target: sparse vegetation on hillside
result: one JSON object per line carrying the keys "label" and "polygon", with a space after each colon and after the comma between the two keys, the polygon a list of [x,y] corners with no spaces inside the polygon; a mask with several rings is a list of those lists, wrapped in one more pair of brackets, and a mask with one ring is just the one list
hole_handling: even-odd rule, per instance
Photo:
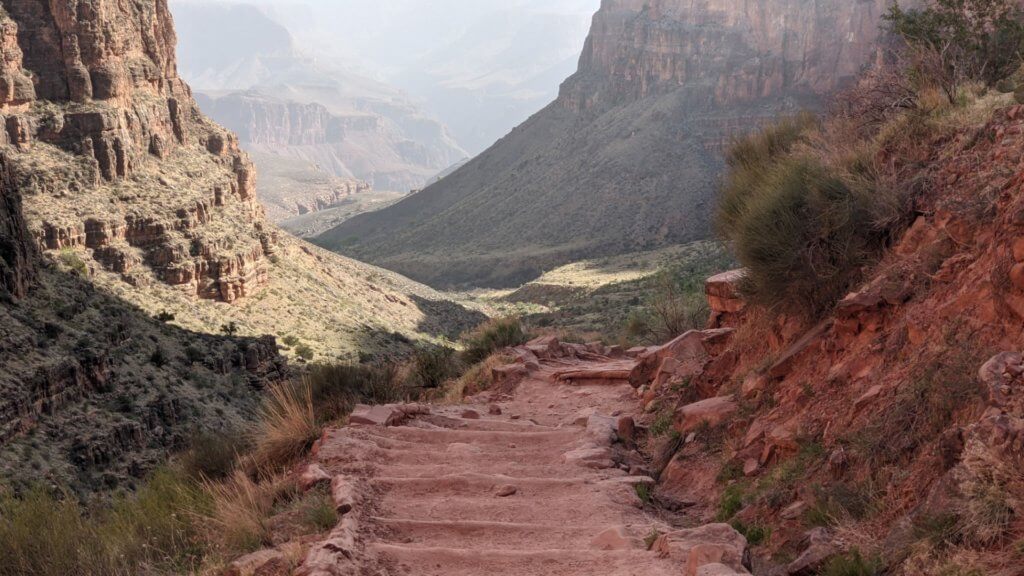
{"label": "sparse vegetation on hillside", "polygon": [[910,73],[941,88],[951,104],[960,97],[960,89],[969,82],[980,81],[992,86],[1017,71],[1024,51],[1024,21],[1020,4],[1015,0],[935,0],[923,8],[906,10],[897,3],[891,6],[884,19],[888,30],[906,42],[911,62]]}
{"label": "sparse vegetation on hillside", "polygon": [[[955,102],[944,101],[932,84],[923,80],[912,82],[897,74],[876,74],[843,98],[835,114],[819,122],[807,116],[792,117],[735,143],[728,156],[729,169],[717,217],[718,229],[748,272],[741,289],[748,300],[765,307],[812,318],[828,310],[862,278],[866,270],[913,220],[916,205],[929,193],[928,183],[917,170],[922,157],[932,143],[962,127],[976,122],[1001,101],[977,85],[962,87]],[[907,82],[898,88],[882,83]]]}

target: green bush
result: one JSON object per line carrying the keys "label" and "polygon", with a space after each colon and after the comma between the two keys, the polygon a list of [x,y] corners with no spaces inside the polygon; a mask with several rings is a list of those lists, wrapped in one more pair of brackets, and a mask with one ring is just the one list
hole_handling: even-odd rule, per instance
{"label": "green bush", "polygon": [[969,81],[981,81],[993,86],[1016,72],[1021,65],[1024,46],[1024,27],[1021,9],[1017,0],[934,0],[927,8],[905,10],[895,3],[884,17],[888,31],[903,39],[912,52],[912,70],[923,82],[936,84],[943,90],[952,104],[958,99],[960,86]]}
{"label": "green bush", "polygon": [[707,299],[702,290],[693,290],[683,285],[670,270],[659,272],[654,281],[643,310],[633,312],[626,323],[626,335],[629,339],[652,343],[665,342],[690,330],[701,329],[707,324],[710,313]]}
{"label": "green bush", "polygon": [[744,492],[742,486],[735,484],[728,487],[724,490],[719,502],[716,520],[723,522],[731,520],[744,506]]}
{"label": "green bush", "polygon": [[820,573],[821,576],[875,576],[882,573],[881,563],[875,559],[865,559],[860,551],[856,548],[847,553],[836,556],[828,561]]}
{"label": "green bush", "polygon": [[225,478],[233,471],[240,455],[246,453],[251,447],[249,442],[245,435],[229,430],[216,433],[208,432],[201,432],[197,434],[190,440],[189,447],[182,455],[180,459],[184,472],[193,478],[198,479],[204,478],[214,480]]}
{"label": "green bush", "polygon": [[860,278],[863,266],[876,258],[890,234],[887,211],[893,204],[874,184],[870,166],[857,156],[846,166],[836,169],[809,155],[795,152],[792,148],[800,139],[801,129],[808,129],[808,119],[802,117],[788,120],[738,143],[729,154],[730,171],[723,192],[717,219],[718,230],[731,242],[737,258],[748,272],[740,288],[751,302],[812,318],[828,309]]}
{"label": "green bush", "polygon": [[750,545],[757,546],[764,544],[771,538],[771,528],[758,524],[748,524],[738,519],[734,519],[729,523],[734,529],[745,537]]}
{"label": "green bush", "polygon": [[315,357],[315,353],[312,348],[308,345],[304,343],[301,343],[294,347],[295,352],[298,357],[308,361],[313,359]]}
{"label": "green bush", "polygon": [[459,361],[454,350],[448,347],[425,347],[417,350],[412,361],[411,383],[415,386],[427,389],[435,389],[439,388],[448,381],[459,376],[461,372]]}
{"label": "green bush", "polygon": [[404,401],[408,396],[408,389],[400,380],[396,366],[389,363],[377,365],[313,365],[308,369],[306,378],[311,388],[313,401],[317,418],[322,423],[346,417],[356,403],[383,404]]}
{"label": "green bush", "polygon": [[462,339],[464,348],[462,354],[462,359],[465,365],[472,366],[487,359],[491,354],[504,348],[524,344],[530,339],[519,317],[505,317],[492,319],[464,335]]}
{"label": "green bush", "polygon": [[63,265],[69,269],[75,274],[81,277],[85,277],[88,276],[88,267],[77,252],[69,248],[61,249],[59,256],[59,260]]}

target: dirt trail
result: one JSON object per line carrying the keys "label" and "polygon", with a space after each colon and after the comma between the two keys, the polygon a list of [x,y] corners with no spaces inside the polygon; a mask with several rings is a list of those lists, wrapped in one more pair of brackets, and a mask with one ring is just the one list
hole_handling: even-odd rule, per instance
{"label": "dirt trail", "polygon": [[[637,412],[640,403],[626,380],[586,381],[580,386],[558,382],[557,374],[569,368],[622,367],[619,363],[553,360],[532,371],[511,394],[485,402],[435,407],[399,426],[352,426],[328,432],[318,451],[319,462],[332,476],[343,475],[359,488],[358,520],[351,520],[358,552],[335,555],[339,564],[358,555],[358,568],[335,569],[321,561],[319,568],[309,567],[305,574],[447,575],[512,574],[546,576],[655,576],[685,573],[679,562],[650,551],[644,539],[656,529],[664,533],[668,528],[644,512],[635,485],[653,482],[649,477],[633,476],[611,462],[616,415]],[[350,544],[351,535],[339,539]]]}

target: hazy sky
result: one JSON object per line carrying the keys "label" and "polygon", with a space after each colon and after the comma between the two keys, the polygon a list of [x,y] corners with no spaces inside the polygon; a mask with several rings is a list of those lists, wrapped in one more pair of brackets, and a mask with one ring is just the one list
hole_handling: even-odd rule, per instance
{"label": "hazy sky", "polygon": [[600,0],[172,0],[172,8],[188,3],[255,4],[291,32],[298,50],[305,55],[340,65],[403,90],[448,125],[466,149],[477,153],[555,98],[560,83],[574,71],[594,12],[599,8]]}

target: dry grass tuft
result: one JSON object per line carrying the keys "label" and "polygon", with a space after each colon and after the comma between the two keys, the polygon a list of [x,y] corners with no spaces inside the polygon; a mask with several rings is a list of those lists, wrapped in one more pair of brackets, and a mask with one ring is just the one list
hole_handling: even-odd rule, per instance
{"label": "dry grass tuft", "polygon": [[271,543],[271,529],[269,523],[276,503],[288,495],[295,488],[282,476],[271,476],[258,483],[242,471],[238,470],[222,482],[204,482],[204,488],[211,496],[210,513],[203,518],[203,523],[207,530],[207,540],[215,543],[218,550],[227,555],[240,554],[253,551]]}
{"label": "dry grass tuft", "polygon": [[304,454],[321,434],[322,428],[315,415],[312,397],[312,388],[308,380],[304,380],[301,384],[283,383],[271,387],[262,405],[259,418],[252,432],[254,449],[251,458],[257,469],[273,469],[285,466]]}

